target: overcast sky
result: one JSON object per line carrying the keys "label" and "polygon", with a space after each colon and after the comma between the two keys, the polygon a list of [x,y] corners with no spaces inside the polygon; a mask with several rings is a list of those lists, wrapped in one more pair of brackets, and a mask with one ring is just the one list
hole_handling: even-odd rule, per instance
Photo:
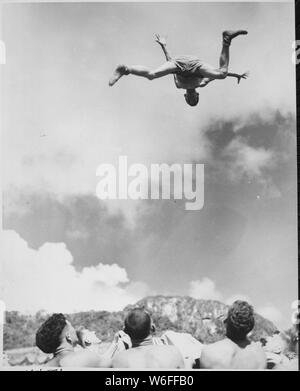
{"label": "overcast sky", "polygon": [[[6,45],[6,65],[2,67],[2,150],[4,253],[2,294],[9,309],[63,311],[98,309],[117,310],[147,294],[176,294],[215,299],[230,303],[236,297],[248,298],[259,312],[284,327],[290,326],[291,304],[297,297],[296,129],[295,124],[295,74],[292,62],[292,42],[294,38],[294,3],[244,4],[158,3],[134,4],[7,4],[2,6],[2,38]],[[117,163],[118,155],[127,155],[130,163],[205,163],[205,202],[202,211],[186,211],[180,201],[118,201],[106,203],[96,198],[96,169],[100,163]],[[186,106],[182,91],[176,89],[171,76],[151,82],[141,78],[125,77],[111,89],[108,80],[117,63],[148,65],[155,68],[163,62],[163,54],[153,39],[154,33],[167,34],[170,54],[192,54],[213,65],[218,65],[222,30],[244,28],[250,33],[233,41],[230,50],[230,70],[234,72],[250,71],[250,77],[239,85],[231,78],[213,82],[200,91],[199,106]]]}

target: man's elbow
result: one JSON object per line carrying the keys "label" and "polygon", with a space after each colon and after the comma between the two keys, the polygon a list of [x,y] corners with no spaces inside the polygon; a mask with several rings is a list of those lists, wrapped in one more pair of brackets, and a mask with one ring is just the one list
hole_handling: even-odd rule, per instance
{"label": "man's elbow", "polygon": [[228,76],[228,72],[224,70],[221,70],[220,73],[219,77],[220,79],[224,79]]}

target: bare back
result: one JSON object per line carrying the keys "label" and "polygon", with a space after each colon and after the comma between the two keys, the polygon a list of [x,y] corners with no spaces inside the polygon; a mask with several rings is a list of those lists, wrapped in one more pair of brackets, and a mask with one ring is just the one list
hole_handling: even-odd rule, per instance
{"label": "bare back", "polygon": [[229,339],[225,339],[209,345],[205,345],[202,351],[200,361],[200,367],[207,369],[266,369],[266,356],[264,351],[260,345],[256,343],[252,343],[244,347],[240,347]]}
{"label": "bare back", "polygon": [[62,367],[85,368],[106,368],[111,367],[111,360],[103,355],[101,356],[92,351],[88,349],[78,351],[74,352],[70,352],[62,356],[58,355],[54,357],[45,364],[45,366],[50,367]]}
{"label": "bare back", "polygon": [[184,368],[184,364],[182,356],[177,348],[173,346],[163,346],[154,345],[150,346],[143,346],[129,349],[118,354],[114,357],[113,362],[113,368],[118,368]]}
{"label": "bare back", "polygon": [[55,357],[54,357],[45,363],[44,366],[49,367],[61,367],[60,362],[60,358],[61,357],[57,356]]}

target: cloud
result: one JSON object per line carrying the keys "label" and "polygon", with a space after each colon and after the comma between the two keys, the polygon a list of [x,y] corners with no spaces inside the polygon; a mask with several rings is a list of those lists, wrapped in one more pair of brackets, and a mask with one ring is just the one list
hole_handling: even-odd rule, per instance
{"label": "cloud", "polygon": [[197,299],[203,299],[216,300],[221,301],[230,306],[234,301],[238,300],[242,300],[251,303],[251,299],[247,295],[243,294],[234,294],[227,298],[217,289],[216,284],[213,280],[207,277],[205,277],[200,280],[195,280],[190,282],[189,286],[188,295]]}
{"label": "cloud", "polygon": [[257,309],[257,313],[273,322],[275,325],[279,325],[283,319],[283,316],[280,310],[276,307],[272,305],[267,305],[269,306],[260,307]]}
{"label": "cloud", "polygon": [[6,277],[1,282],[1,296],[6,304],[7,310],[14,310],[34,312],[43,309],[51,312],[56,311],[69,312],[85,310],[120,310],[129,303],[133,303],[148,294],[148,286],[142,282],[130,282],[126,270],[115,264],[110,265],[99,263],[95,266],[87,267],[78,272],[73,265],[73,257],[64,243],[46,243],[36,250],[29,248],[26,241],[21,238],[14,230],[3,231],[2,240],[2,274]]}
{"label": "cloud", "polygon": [[136,200],[128,199],[124,200],[120,199],[115,199],[111,200],[99,200],[106,208],[107,212],[112,216],[116,217],[120,215],[124,217],[123,221],[124,225],[127,229],[135,229],[137,225],[137,221],[140,216],[147,211],[147,203],[142,200]]}
{"label": "cloud", "polygon": [[232,178],[240,178],[245,175],[250,178],[254,178],[263,177],[263,170],[273,165],[273,154],[271,150],[268,150],[262,147],[255,148],[247,144],[246,141],[240,137],[233,140],[224,151],[225,156],[230,159],[229,169],[229,173]]}
{"label": "cloud", "polygon": [[283,182],[295,175],[294,167],[296,167],[295,156],[295,119],[292,114],[286,115],[279,111],[274,111],[267,118],[258,113],[253,113],[242,119],[236,117],[223,121],[219,120],[211,121],[210,125],[205,129],[206,136],[210,146],[210,155],[206,169],[206,182],[230,184],[240,191],[245,184],[260,198],[267,199],[278,199],[284,196],[284,187]]}
{"label": "cloud", "polygon": [[205,277],[200,280],[195,280],[190,282],[189,291],[189,296],[199,299],[222,300],[222,295],[216,288],[214,281],[206,277]]}
{"label": "cloud", "polygon": [[[243,294],[233,294],[227,298],[217,289],[216,284],[213,280],[207,277],[205,277],[200,280],[195,280],[190,282],[189,286],[188,295],[194,298],[198,299],[217,300],[223,302],[228,305],[232,305],[234,301],[239,300],[246,301],[250,304],[254,305],[251,298],[247,295]],[[260,306],[254,311],[267,319],[271,321],[278,326],[282,326],[283,316],[281,312],[278,308],[273,305]]]}
{"label": "cloud", "polygon": [[233,304],[236,300],[240,300],[245,301],[251,304],[251,300],[249,296],[242,294],[234,294],[226,299],[225,304],[229,305]]}
{"label": "cloud", "polygon": [[88,237],[88,233],[89,232],[78,229],[73,229],[75,230],[69,230],[66,232],[66,236],[70,239],[76,240],[87,239]]}
{"label": "cloud", "polygon": [[[15,216],[6,218],[7,227],[15,229],[37,250],[45,242],[64,242],[74,258],[72,265],[98,265],[98,253],[104,265],[115,261],[136,279],[145,279],[158,289],[162,286],[183,294],[193,276],[200,271],[220,282],[220,291],[226,285],[235,285],[238,293],[244,290],[256,299],[272,294],[287,301],[295,295],[296,239],[289,239],[296,226],[294,208],[296,161],[292,160],[293,166],[279,164],[268,170],[274,155],[285,152],[287,159],[295,159],[295,67],[291,66],[291,44],[294,34],[290,20],[293,15],[293,5],[234,4],[221,6],[213,4],[168,4],[123,6],[103,3],[92,6],[68,7],[51,4],[33,8],[22,5],[16,14],[14,6],[6,6],[4,32],[10,48],[10,58],[3,87],[3,175],[2,182],[6,195],[11,188],[14,196],[5,207],[6,217],[10,208]],[[155,202],[146,217],[140,213],[139,203],[127,201],[104,206],[100,201],[68,208],[38,202],[47,194],[60,201],[69,196],[95,196],[97,180],[95,172],[100,163],[116,164],[119,155],[127,155],[132,163],[205,163],[205,207],[200,213],[180,214],[178,203]],[[250,34],[234,41],[229,67],[238,72],[250,69],[251,77],[239,85],[232,79],[214,82],[200,91],[200,102],[198,108],[190,108],[185,104],[182,92],[176,91],[171,76],[150,83],[142,79],[124,78],[116,88],[108,89],[107,79],[119,60],[157,66],[163,58],[151,36],[154,20],[169,32],[171,52],[200,54],[205,61],[216,65],[219,56],[221,32],[220,26],[211,20],[222,17],[224,25],[246,25]],[[223,122],[239,119],[239,126],[234,126],[232,138],[214,154],[215,145],[207,140],[205,129],[210,123],[221,122],[220,139],[227,140]],[[287,122],[273,115],[278,109],[283,116],[289,112],[293,120],[289,133]],[[131,227],[138,218],[137,230],[128,233],[122,218],[124,214]],[[239,180],[256,172],[261,174],[248,185]],[[24,192],[36,194],[28,208],[24,201]],[[255,199],[256,194],[272,198],[267,205]],[[188,27],[189,37],[175,27],[178,23]],[[219,215],[225,205],[234,210],[231,214]],[[84,16],[89,22],[84,29],[77,29]],[[254,288],[249,286],[253,275],[259,276]],[[205,40],[188,39],[205,32]],[[115,14],[114,24],[106,14]],[[284,292],[278,292],[278,286],[285,286]],[[204,22],[199,31],[199,16]],[[214,160],[206,162],[210,152]],[[201,251],[203,263],[197,262]],[[285,202],[279,202],[280,191]],[[62,19],[66,28],[60,29]],[[282,23],[273,24],[279,17]],[[235,182],[228,181],[229,173]],[[263,120],[258,122],[253,113]],[[140,15],[136,21],[137,6]],[[217,177],[212,174],[220,168]],[[178,273],[169,273],[175,267]]]}
{"label": "cloud", "polygon": [[[254,4],[241,8],[237,5],[194,4],[192,8],[175,4],[139,5],[139,21],[137,26],[135,4],[126,7],[116,4],[97,4],[80,8],[53,5],[38,7],[34,12],[24,4],[16,14],[14,7],[6,6],[4,33],[9,39],[10,61],[6,66],[7,72],[3,90],[5,97],[3,127],[3,186],[6,190],[12,186],[38,192],[52,192],[58,196],[74,194],[95,194],[96,184],[95,170],[100,163],[114,163],[120,154],[127,154],[135,163],[204,161],[210,151],[202,130],[213,120],[225,120],[238,116],[241,123],[252,112],[262,113],[264,118],[279,108],[284,112],[295,112],[294,67],[290,67],[291,49],[285,42],[291,42],[294,33],[287,22],[274,26],[273,20],[280,14],[281,20],[289,21],[293,14],[292,6],[277,4],[272,8]],[[230,65],[235,71],[251,69],[251,77],[238,86],[232,79],[212,83],[206,88],[201,90],[199,107],[193,110],[185,104],[183,94],[176,91],[171,78],[162,78],[150,85],[147,80],[127,78],[119,83],[116,89],[108,89],[107,80],[117,61],[138,61],[155,67],[163,58],[150,34],[153,19],[164,25],[170,36],[170,51],[200,53],[201,57],[214,65],[219,57],[221,28],[210,20],[211,15],[223,17],[224,25],[246,23],[250,35],[234,41]],[[115,203],[108,209],[113,212],[122,210],[131,224],[140,210],[137,202],[128,207]],[[205,41],[196,43],[182,34],[175,27],[177,21],[187,26],[190,35],[205,33]],[[260,153],[254,157],[252,151],[245,149],[246,161],[265,159]],[[84,31],[78,30],[78,21],[82,20],[82,12],[89,21]],[[108,11],[116,16],[117,26],[105,17]],[[61,17],[68,26],[57,35]],[[199,16],[205,22],[199,30]],[[108,36],[112,39],[117,45],[109,44]],[[269,46],[274,39],[276,47]],[[286,84],[277,83],[284,78]],[[125,36],[118,33],[125,29]],[[249,21],[249,11],[253,17]],[[143,89],[143,99],[139,98]],[[245,156],[240,159],[245,162]]]}

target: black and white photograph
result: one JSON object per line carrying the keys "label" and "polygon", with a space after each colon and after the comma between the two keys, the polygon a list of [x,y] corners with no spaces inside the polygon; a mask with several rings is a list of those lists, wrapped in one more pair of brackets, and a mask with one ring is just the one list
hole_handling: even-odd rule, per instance
{"label": "black and white photograph", "polygon": [[[296,70],[300,57],[300,44],[295,35],[295,5],[292,0],[263,2],[255,1],[130,2],[4,1],[0,3],[1,206],[0,317],[0,370],[64,371],[109,370],[115,386],[123,384],[112,375],[120,370],[175,370],[182,374],[213,370],[298,371],[299,298],[298,289]],[[137,389],[139,380],[133,378],[131,386]]]}

